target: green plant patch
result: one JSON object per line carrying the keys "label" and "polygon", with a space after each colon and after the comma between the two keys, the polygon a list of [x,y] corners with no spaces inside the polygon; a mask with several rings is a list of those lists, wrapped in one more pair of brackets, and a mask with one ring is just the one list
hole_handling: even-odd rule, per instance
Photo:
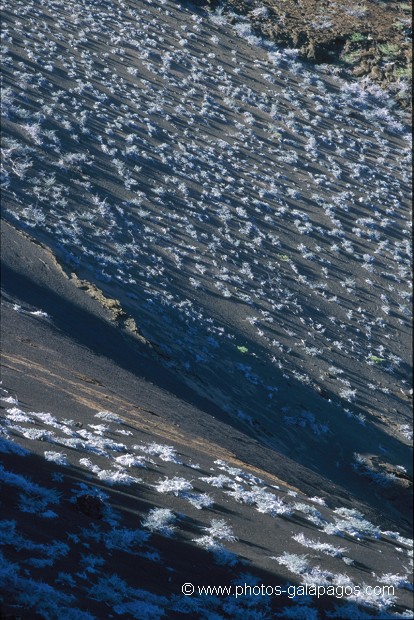
{"label": "green plant patch", "polygon": [[247,353],[248,353],[248,348],[244,346],[237,346],[238,351],[244,354]]}
{"label": "green plant patch", "polygon": [[393,27],[399,30],[401,30],[405,28],[405,24],[404,23],[400,21],[397,21],[393,23]]}
{"label": "green plant patch", "polygon": [[399,46],[396,44],[388,43],[384,43],[386,44],[381,44],[378,46],[380,50],[384,55],[388,57],[392,57],[397,56],[400,50]]}
{"label": "green plant patch", "polygon": [[367,37],[361,33],[357,32],[355,33],[353,33],[350,38],[350,41],[354,43],[365,41]]}
{"label": "green plant patch", "polygon": [[343,61],[349,64],[352,64],[356,62],[360,59],[361,55],[361,52],[359,51],[355,51],[344,55],[343,57]]}
{"label": "green plant patch", "polygon": [[379,357],[375,355],[370,355],[369,358],[370,360],[376,363],[380,363],[386,361],[386,359],[384,358]]}
{"label": "green plant patch", "polygon": [[408,78],[412,77],[412,66],[410,65],[409,67],[405,68],[396,68],[394,72],[394,75],[399,78]]}

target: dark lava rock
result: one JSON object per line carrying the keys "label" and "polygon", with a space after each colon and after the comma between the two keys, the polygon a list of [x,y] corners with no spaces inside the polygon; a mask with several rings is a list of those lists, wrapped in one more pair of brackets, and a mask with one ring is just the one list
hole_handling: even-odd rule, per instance
{"label": "dark lava rock", "polygon": [[88,494],[85,494],[78,497],[76,503],[78,509],[86,515],[94,519],[102,519],[104,512],[104,503],[99,497]]}

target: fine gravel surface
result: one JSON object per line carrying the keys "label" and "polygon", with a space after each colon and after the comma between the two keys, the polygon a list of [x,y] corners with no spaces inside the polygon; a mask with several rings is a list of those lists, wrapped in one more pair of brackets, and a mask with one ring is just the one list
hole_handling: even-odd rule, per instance
{"label": "fine gravel surface", "polygon": [[[312,66],[253,32],[247,18],[170,2],[12,2],[4,11],[2,225],[2,380],[1,455],[0,585],[4,618],[290,618],[411,618],[412,430],[410,264],[410,135],[407,117],[382,90],[334,75],[331,65]],[[199,591],[201,585],[231,586],[234,591]],[[281,592],[248,591],[259,584],[281,588]],[[192,597],[182,593],[181,585],[192,582],[196,589]]]}

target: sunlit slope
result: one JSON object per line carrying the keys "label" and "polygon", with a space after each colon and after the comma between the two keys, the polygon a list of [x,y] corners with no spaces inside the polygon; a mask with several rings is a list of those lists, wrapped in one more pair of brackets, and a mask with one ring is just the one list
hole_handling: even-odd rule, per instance
{"label": "sunlit slope", "polygon": [[[408,438],[410,337],[409,134],[402,117],[379,90],[341,81],[323,67],[318,70],[297,61],[293,51],[280,51],[253,36],[245,22],[228,25],[220,15],[207,15],[174,3],[88,2],[15,2],[3,11],[3,72],[3,216],[47,243],[78,277],[97,283],[109,296],[116,298],[167,363],[239,422],[248,424],[267,442],[290,453],[309,449],[305,442],[344,442],[340,429],[350,427],[358,454],[379,452],[378,444],[392,434],[392,450]],[[350,468],[352,437],[347,437],[345,454],[338,454],[338,461]],[[374,451],[365,429],[380,422]]]}

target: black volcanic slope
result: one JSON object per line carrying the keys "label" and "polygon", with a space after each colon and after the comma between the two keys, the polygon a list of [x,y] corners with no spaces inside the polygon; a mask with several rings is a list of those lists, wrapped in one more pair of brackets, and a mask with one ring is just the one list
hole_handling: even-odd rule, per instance
{"label": "black volcanic slope", "polygon": [[[403,114],[375,86],[342,81],[326,67],[311,67],[254,35],[247,21],[170,2],[10,2],[3,14],[2,363],[0,577],[4,617],[73,619],[108,618],[412,618],[410,571],[412,492],[410,355],[409,134]],[[198,587],[230,585],[228,592],[204,592]],[[185,581],[195,585],[192,597],[180,592]]]}

